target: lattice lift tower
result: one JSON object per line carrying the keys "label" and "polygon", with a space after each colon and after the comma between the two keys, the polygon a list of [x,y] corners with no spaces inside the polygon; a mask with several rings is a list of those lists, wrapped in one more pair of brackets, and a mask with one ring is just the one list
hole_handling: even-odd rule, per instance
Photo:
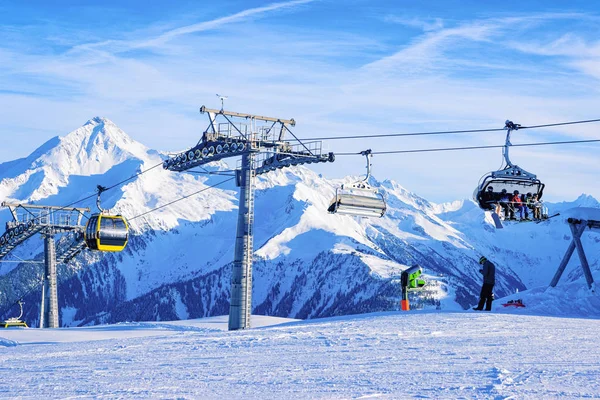
{"label": "lattice lift tower", "polygon": [[[85,226],[81,224],[84,213],[90,212],[90,208],[66,208],[62,207],[12,203],[2,202],[1,207],[8,207],[13,217],[13,221],[7,222],[5,232],[0,238],[0,259],[4,258],[14,249],[22,243],[39,232],[44,239],[44,263],[45,267],[43,277],[42,300],[40,310],[40,328],[59,328],[59,316],[57,286],[57,263],[66,263],[86,247],[83,238]],[[73,233],[73,240],[57,252],[55,240],[55,234]]]}
{"label": "lattice lift tower", "polygon": [[[164,161],[163,168],[171,171],[182,172],[218,160],[231,157],[241,157],[241,161],[236,171],[236,183],[240,192],[234,259],[232,270],[229,321],[229,330],[246,329],[250,327],[252,288],[253,228],[254,222],[254,191],[256,176],[277,169],[304,164],[324,162],[334,162],[334,153],[322,154],[322,141],[302,143],[288,128],[295,125],[295,121],[242,113],[211,109],[201,106],[200,114],[208,114],[209,124],[200,141],[193,147],[185,152]],[[297,143],[292,145],[285,140],[286,132],[294,136]]]}

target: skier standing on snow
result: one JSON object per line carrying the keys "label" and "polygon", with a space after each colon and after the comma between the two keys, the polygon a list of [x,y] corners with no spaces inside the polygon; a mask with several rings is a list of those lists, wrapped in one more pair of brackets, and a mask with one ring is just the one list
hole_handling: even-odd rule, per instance
{"label": "skier standing on snow", "polygon": [[482,256],[479,261],[483,268],[478,271],[483,275],[483,283],[480,295],[479,305],[472,309],[482,311],[485,304],[485,311],[491,311],[492,304],[493,298],[493,288],[495,284],[495,265],[489,261],[486,257]]}

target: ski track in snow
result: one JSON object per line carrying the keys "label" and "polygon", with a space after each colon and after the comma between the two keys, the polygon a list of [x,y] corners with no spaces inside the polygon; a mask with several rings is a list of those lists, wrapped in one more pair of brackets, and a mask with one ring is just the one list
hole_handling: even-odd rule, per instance
{"label": "ski track in snow", "polygon": [[228,398],[278,399],[285,398],[315,399],[363,398],[480,398],[485,399],[581,397],[597,398],[600,394],[600,350],[597,345],[600,320],[486,313],[398,312],[370,314],[297,322],[233,332],[224,331],[226,317],[220,317],[219,323],[201,325],[203,320],[180,321],[172,323],[138,323],[99,327],[50,330],[15,330],[0,332],[0,397],[71,398],[77,397]]}

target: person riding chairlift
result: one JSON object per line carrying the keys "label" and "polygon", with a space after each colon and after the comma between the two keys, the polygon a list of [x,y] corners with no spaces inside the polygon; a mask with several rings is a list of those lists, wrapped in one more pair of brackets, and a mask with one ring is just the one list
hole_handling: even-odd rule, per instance
{"label": "person riding chairlift", "polygon": [[493,191],[493,186],[488,186],[487,191],[483,192],[481,196],[482,198],[483,203],[491,210],[493,210],[496,206],[496,195]]}
{"label": "person riding chairlift", "polygon": [[518,190],[516,190],[512,193],[514,194],[512,201],[515,207],[515,210],[518,210],[519,214],[519,220],[521,221],[526,220],[530,220],[529,216],[528,207],[524,205],[523,200],[520,195]]}
{"label": "person riding chairlift", "polygon": [[531,204],[531,208],[532,206],[534,220],[538,220],[538,221],[542,219],[542,202],[538,199],[538,195],[536,194],[532,196]]}
{"label": "person riding chairlift", "polygon": [[[510,204],[510,199],[508,193],[506,189],[502,189],[501,193],[499,195],[499,201],[496,207],[496,215],[497,213],[500,217],[501,216],[500,211],[503,210],[504,214],[504,219],[510,219],[511,215],[511,211],[512,211],[509,206]],[[513,214],[512,212],[513,216],[514,218],[514,212]]]}

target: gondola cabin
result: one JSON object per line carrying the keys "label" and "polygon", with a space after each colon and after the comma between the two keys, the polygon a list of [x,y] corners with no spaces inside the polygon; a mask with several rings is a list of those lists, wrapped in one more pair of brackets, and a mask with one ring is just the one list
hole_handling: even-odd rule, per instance
{"label": "gondola cabin", "polygon": [[89,220],[86,226],[85,233],[85,241],[88,249],[109,252],[117,252],[121,251],[126,247],[128,240],[128,225],[126,220],[123,216],[117,215],[94,214]]}

